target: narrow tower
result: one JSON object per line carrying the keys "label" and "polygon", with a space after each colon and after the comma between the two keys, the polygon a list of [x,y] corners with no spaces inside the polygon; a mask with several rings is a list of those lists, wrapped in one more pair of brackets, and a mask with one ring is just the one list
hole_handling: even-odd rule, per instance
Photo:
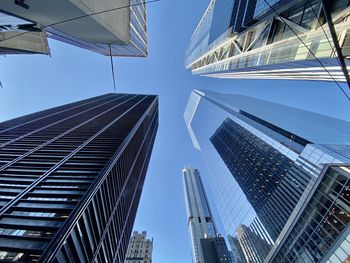
{"label": "narrow tower", "polygon": [[215,225],[209,206],[208,202],[201,179],[199,171],[190,167],[185,167],[182,172],[183,172],[184,185],[185,189],[185,197],[187,205],[187,212],[189,232],[191,238],[192,246],[192,254],[194,263],[200,263],[204,262],[202,253],[201,248],[201,239],[207,237],[215,237],[217,233]]}

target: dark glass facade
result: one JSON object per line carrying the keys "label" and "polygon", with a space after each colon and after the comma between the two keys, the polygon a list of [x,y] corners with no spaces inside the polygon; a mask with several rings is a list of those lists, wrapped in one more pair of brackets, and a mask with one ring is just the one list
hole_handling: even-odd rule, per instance
{"label": "dark glass facade", "polygon": [[[276,9],[277,9],[282,6],[291,2],[293,0],[256,0],[256,5],[254,13],[254,18],[256,18],[260,16],[266,15],[273,12],[272,7],[273,8]],[[316,1],[314,0],[313,0],[314,2]],[[271,6],[272,8],[270,8]]]}
{"label": "dark glass facade", "polygon": [[255,210],[259,211],[264,205],[281,181],[284,175],[291,166],[293,162],[261,139],[228,118],[227,118],[217,130],[215,134],[210,139],[218,153],[221,157],[242,189]]}
{"label": "dark glass facade", "polygon": [[[211,142],[223,161],[242,190],[267,230],[270,236],[275,240],[284,226],[308,183],[311,177],[296,165],[294,165],[294,161],[263,140],[252,132],[246,129],[227,117],[210,139]],[[274,212],[279,207],[279,213]],[[298,138],[295,135],[294,140]]]}
{"label": "dark glass facade", "polygon": [[23,262],[123,262],[131,233],[148,164],[156,133],[158,122],[158,101],[157,96],[120,94],[108,94],[101,96],[28,115],[1,123],[0,131],[0,262],[18,261]]}
{"label": "dark glass facade", "polygon": [[203,263],[232,263],[232,260],[226,245],[225,239],[222,237],[209,237],[207,238],[202,238],[200,241],[201,250],[203,255]]}
{"label": "dark glass facade", "polygon": [[243,30],[254,22],[253,18],[255,6],[256,4],[256,0],[235,0],[232,12],[231,21],[230,26],[232,27],[232,31],[236,33],[237,33]]}

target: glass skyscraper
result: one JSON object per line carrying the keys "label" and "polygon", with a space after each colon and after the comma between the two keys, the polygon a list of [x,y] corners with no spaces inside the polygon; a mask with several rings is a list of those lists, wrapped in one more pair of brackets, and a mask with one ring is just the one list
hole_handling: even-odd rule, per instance
{"label": "glass skyscraper", "polygon": [[185,195],[187,211],[188,222],[189,232],[191,240],[192,250],[193,263],[201,263],[205,262],[203,256],[201,245],[201,238],[209,237],[216,238],[217,232],[215,225],[204,188],[201,179],[198,169],[193,169],[189,167],[185,167],[182,172],[183,176]]}
{"label": "glass skyscraper", "polygon": [[[290,79],[340,81],[346,81],[338,62],[331,35],[322,10],[322,0],[212,0],[192,35],[186,55],[185,67],[194,74],[220,78]],[[330,6],[327,10],[331,13],[340,46],[345,57],[350,55],[350,43],[348,31],[350,25],[348,20],[349,12],[349,2],[345,0],[334,0],[329,2]]]}
{"label": "glass skyscraper", "polygon": [[47,37],[73,45],[82,48],[105,55],[122,56],[143,57],[147,56],[147,36],[146,5],[144,0],[120,0],[116,1],[104,0],[93,1],[87,0],[62,0],[53,2],[45,1],[9,1],[0,1],[0,54],[31,54],[35,53],[44,54],[50,54]]}
{"label": "glass skyscraper", "polygon": [[154,95],[106,94],[101,96],[42,111],[0,123],[0,262],[123,262],[127,249],[158,125],[158,99]]}
{"label": "glass skyscraper", "polygon": [[[277,246],[278,242],[289,235],[287,229],[292,216],[302,211],[308,195],[328,164],[341,164],[350,163],[350,123],[345,121],[298,109],[240,95],[222,94],[206,91],[195,90],[191,96],[184,115],[186,124],[195,147],[200,150],[209,170],[209,174],[203,177],[204,185],[210,188],[213,198],[213,202],[216,206],[236,257],[236,262],[264,262],[271,250]],[[335,244],[333,239],[328,248]],[[350,211],[345,211],[346,215],[350,216]],[[341,235],[344,228],[338,231]]]}

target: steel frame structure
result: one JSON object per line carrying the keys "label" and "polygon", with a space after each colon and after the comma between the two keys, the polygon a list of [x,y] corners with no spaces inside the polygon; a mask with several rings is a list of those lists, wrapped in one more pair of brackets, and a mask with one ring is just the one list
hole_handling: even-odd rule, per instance
{"label": "steel frame structure", "polygon": [[[305,1],[294,1],[275,9],[276,13],[272,12],[242,32],[232,33],[229,37],[219,38],[218,43],[210,44],[207,51],[192,61],[188,61],[186,68],[191,70],[193,74],[199,74],[204,76],[222,78],[238,78],[243,79],[247,78],[266,79],[293,79],[335,81],[347,81],[337,59],[337,53],[334,49],[334,43],[331,32],[323,18],[322,6],[321,1],[303,0]],[[350,21],[349,22],[350,8],[348,7],[332,17],[339,44],[342,49],[348,49]],[[310,1],[314,4],[311,8],[317,15],[313,21],[312,26],[308,27],[293,21],[293,17],[289,17],[287,11],[300,2],[304,2],[303,15],[306,9],[310,7]],[[297,35],[288,36],[276,41],[276,27],[284,25],[294,31]],[[345,56],[344,65],[349,65],[347,58],[350,54],[346,51],[343,55]],[[202,20],[208,15],[207,11]],[[322,65],[316,60],[315,55]],[[196,29],[195,34],[201,24]],[[210,6],[214,4],[211,1]]]}

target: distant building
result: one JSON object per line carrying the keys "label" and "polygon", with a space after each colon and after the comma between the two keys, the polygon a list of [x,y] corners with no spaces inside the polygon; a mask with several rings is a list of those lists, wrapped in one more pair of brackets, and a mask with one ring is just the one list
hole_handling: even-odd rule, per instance
{"label": "distant building", "polygon": [[[212,0],[194,31],[187,51],[185,64],[187,69],[193,73],[209,77],[221,78],[250,79],[286,79],[305,80],[346,81],[344,76],[337,60],[337,56],[333,49],[334,45],[322,8],[322,0]],[[348,32],[350,24],[348,17],[350,13],[349,6],[349,1],[343,0],[324,1],[330,5],[327,9],[331,14],[342,51],[346,58],[350,57],[350,38]],[[349,59],[345,62],[349,66]]]}
{"label": "distant building", "polygon": [[[242,253],[246,262],[263,262],[271,249],[278,245],[279,241],[288,238],[288,228],[292,219],[307,202],[306,197],[319,179],[328,165],[345,164],[350,163],[350,122],[307,111],[241,95],[216,93],[211,91],[195,90],[190,97],[184,116],[194,147],[199,150],[210,171],[201,178],[209,188],[227,235],[232,235],[230,243],[237,260],[243,262]],[[311,245],[305,247],[305,253],[313,253],[325,257],[337,246],[335,238],[329,239],[323,234],[325,242],[329,242],[322,253],[318,252],[318,247]],[[327,201],[321,206],[313,206],[314,212],[325,215],[332,207],[332,203]],[[345,235],[348,224],[346,220],[339,228],[334,230],[338,232],[337,236]],[[311,216],[306,213],[301,218],[307,218]],[[349,214],[345,207],[341,212]],[[287,246],[294,242],[292,237]],[[332,191],[337,194],[338,188]],[[285,259],[290,256],[284,253]],[[344,179],[343,186],[348,182]],[[340,219],[333,219],[340,223]],[[284,262],[277,259],[275,262]],[[349,200],[344,200],[344,205]]]}
{"label": "distant building", "polygon": [[231,255],[230,254],[228,250],[225,241],[226,240],[222,237],[206,237],[208,238],[203,238],[200,240],[201,248],[203,256],[203,263],[232,263]]}
{"label": "distant building", "polygon": [[231,262],[234,263],[236,263],[236,259],[234,254],[233,251],[230,250],[228,251],[231,258]]}
{"label": "distant building", "polygon": [[120,0],[116,1],[104,0],[71,0],[47,1],[43,0],[29,1],[18,0],[18,1],[5,0],[0,2],[0,54],[31,54],[35,53],[44,54],[50,54],[47,37],[99,53],[105,55],[110,55],[110,49],[113,56],[130,56],[143,57],[147,56],[147,38],[146,5],[144,0]]}
{"label": "distant building", "polygon": [[182,172],[183,176],[185,193],[185,197],[187,206],[187,213],[189,232],[191,240],[192,247],[192,251],[193,263],[202,263],[205,261],[202,257],[201,243],[201,239],[207,237],[216,237],[217,233],[216,227],[214,222],[207,198],[201,179],[199,171],[197,169],[193,169],[189,167],[185,167]]}
{"label": "distant building", "polygon": [[237,229],[237,238],[244,255],[246,262],[253,263],[263,263],[265,258],[269,252],[271,247],[269,244],[258,235],[253,232],[250,228],[244,225],[240,225]]}
{"label": "distant building", "polygon": [[233,263],[247,263],[247,261],[245,259],[245,257],[241,247],[237,238],[231,235],[228,235],[228,240],[230,244],[231,250],[232,248],[232,253]]}
{"label": "distant building", "polygon": [[136,231],[134,231],[130,239],[128,249],[126,254],[125,263],[151,263],[152,261],[153,239],[147,239],[146,236],[147,235],[146,231],[142,231],[142,233],[140,233]]}

